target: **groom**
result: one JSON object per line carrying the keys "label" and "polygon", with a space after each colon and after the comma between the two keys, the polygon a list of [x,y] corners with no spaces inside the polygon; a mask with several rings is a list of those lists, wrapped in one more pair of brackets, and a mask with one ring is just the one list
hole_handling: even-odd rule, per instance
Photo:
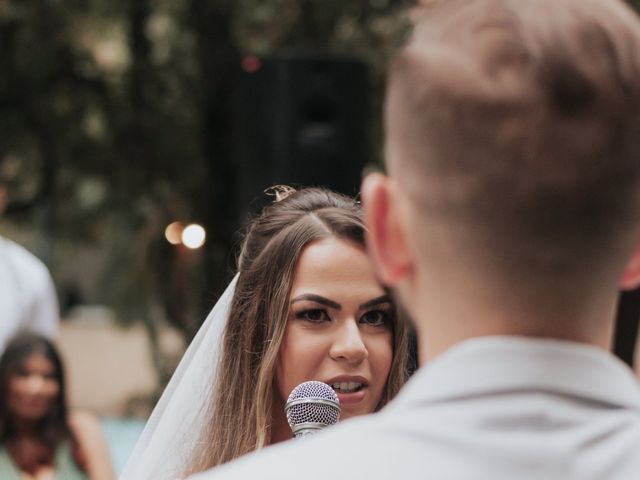
{"label": "groom", "polygon": [[288,442],[197,476],[197,480],[258,478],[299,479],[355,478],[610,479],[640,479],[640,390],[632,372],[609,353],[618,288],[635,288],[640,282],[640,23],[629,7],[617,0],[443,0],[430,2],[416,22],[412,38],[391,66],[386,104],[386,156],[389,176],[370,175],[361,189],[368,223],[370,251],[382,281],[392,286],[416,323],[422,367],[395,400],[377,414],[345,422],[309,440]]}

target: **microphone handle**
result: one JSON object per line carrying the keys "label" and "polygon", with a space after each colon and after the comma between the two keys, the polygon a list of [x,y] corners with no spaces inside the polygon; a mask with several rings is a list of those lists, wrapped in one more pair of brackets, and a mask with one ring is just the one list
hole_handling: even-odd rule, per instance
{"label": "microphone handle", "polygon": [[301,438],[313,435],[327,426],[326,424],[313,422],[306,422],[295,425],[292,429],[293,433],[293,438]]}

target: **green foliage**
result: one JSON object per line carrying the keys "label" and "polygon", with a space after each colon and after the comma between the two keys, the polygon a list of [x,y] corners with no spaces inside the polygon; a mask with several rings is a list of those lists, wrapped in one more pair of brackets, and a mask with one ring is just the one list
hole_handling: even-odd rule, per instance
{"label": "green foliage", "polygon": [[[155,306],[162,305],[162,315],[191,336],[233,268],[233,233],[239,222],[231,216],[230,199],[234,198],[234,167],[231,154],[230,103],[242,53],[269,53],[284,48],[358,56],[369,62],[373,70],[374,98],[380,98],[383,66],[407,26],[403,12],[407,2],[384,0],[139,0],[119,0],[8,0],[0,3],[0,177],[9,182],[12,205],[8,219],[26,224],[39,220],[38,227],[45,237],[54,239],[52,265],[56,278],[68,280],[66,272],[77,261],[73,254],[82,248],[97,250],[101,259],[93,268],[94,283],[80,279],[78,287],[86,300],[114,305],[125,320],[148,319]],[[210,237],[199,258],[169,246],[162,237],[164,226],[175,219],[196,220],[206,225]],[[180,284],[176,278],[177,263],[192,265]]]}

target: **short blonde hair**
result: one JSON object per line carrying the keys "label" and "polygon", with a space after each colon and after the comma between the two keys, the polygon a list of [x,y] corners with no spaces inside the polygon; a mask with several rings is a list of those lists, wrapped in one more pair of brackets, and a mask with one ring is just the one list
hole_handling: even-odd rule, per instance
{"label": "short blonde hair", "polygon": [[627,245],[640,211],[640,27],[634,11],[617,0],[444,0],[429,3],[418,17],[411,40],[391,66],[386,109],[388,159],[409,192],[430,221],[439,218],[458,229],[473,229],[473,244],[465,247],[484,249],[476,255],[508,270],[514,267],[544,276],[561,272],[586,272],[594,262],[614,253],[621,242]]}

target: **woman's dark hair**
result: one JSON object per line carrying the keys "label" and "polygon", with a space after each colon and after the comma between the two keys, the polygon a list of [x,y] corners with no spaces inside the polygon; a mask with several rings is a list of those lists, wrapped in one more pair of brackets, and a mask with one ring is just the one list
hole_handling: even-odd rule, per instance
{"label": "woman's dark hair", "polygon": [[[77,449],[77,444],[68,424],[68,412],[65,393],[65,384],[63,364],[61,358],[53,344],[46,338],[37,334],[25,333],[15,337],[8,343],[4,352],[0,358],[0,442],[9,452],[13,460],[21,471],[34,474],[40,466],[53,465],[56,447],[63,441],[71,442],[72,451]],[[40,443],[34,452],[22,452],[15,445],[16,436],[15,421],[8,407],[9,391],[9,385],[11,377],[21,371],[25,362],[34,354],[42,355],[51,362],[54,368],[53,376],[60,387],[49,412],[39,421],[38,430],[38,436]]]}

